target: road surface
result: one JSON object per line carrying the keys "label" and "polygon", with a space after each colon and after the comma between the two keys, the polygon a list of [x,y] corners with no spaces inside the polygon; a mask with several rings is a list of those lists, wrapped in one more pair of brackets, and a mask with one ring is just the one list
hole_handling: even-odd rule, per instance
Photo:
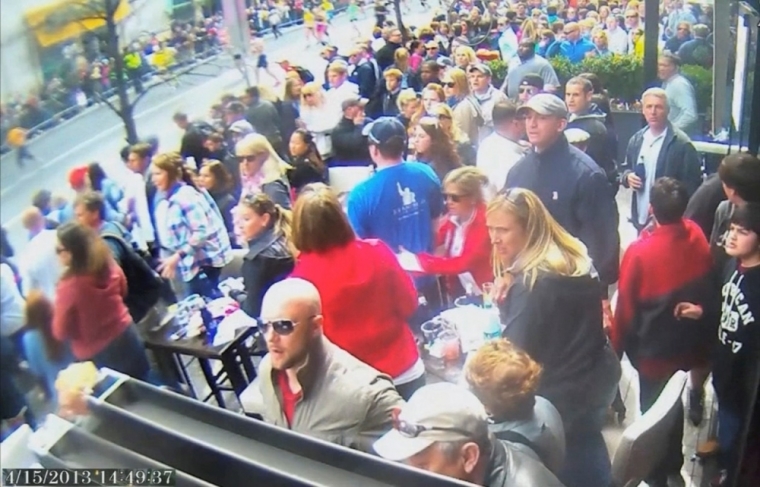
{"label": "road surface", "polygon": [[[96,161],[100,163],[109,175],[118,181],[126,170],[118,155],[125,142],[123,126],[117,115],[106,106],[93,107],[78,117],[62,124],[32,140],[28,148],[41,162],[28,162],[25,168],[16,167],[15,151],[0,157],[0,218],[14,247],[20,249],[27,237],[20,225],[20,213],[31,204],[31,196],[40,189],[47,189],[55,193],[69,194],[67,174],[72,167]],[[238,93],[246,87],[242,73],[233,67],[229,58],[209,63],[183,77],[178,89],[165,84],[153,89],[137,104],[136,119],[138,134],[142,137],[154,135],[160,138],[160,150],[177,150],[182,133],[171,120],[176,111],[186,112],[192,118],[205,117],[211,105],[217,102],[223,93]],[[307,46],[302,26],[295,26],[285,31],[283,36],[276,40],[270,36],[266,38],[266,51],[270,61],[286,55],[293,63],[309,68],[321,82],[326,62],[319,57],[319,46]],[[344,13],[335,18],[330,29],[332,43],[342,49],[350,48],[357,39],[356,34]],[[432,11],[416,5],[404,17],[407,25],[421,25],[432,17]],[[375,20],[369,10],[368,17],[359,20],[358,25],[365,38],[369,37]],[[283,74],[276,64],[270,62],[272,71],[282,79]],[[272,85],[272,81],[266,73],[261,73],[262,84]]]}

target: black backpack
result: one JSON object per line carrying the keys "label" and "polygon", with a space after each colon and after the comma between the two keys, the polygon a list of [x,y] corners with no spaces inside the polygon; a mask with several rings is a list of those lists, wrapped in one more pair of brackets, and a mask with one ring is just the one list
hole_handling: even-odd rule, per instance
{"label": "black backpack", "polygon": [[292,68],[299,76],[304,84],[315,81],[315,78],[311,71],[305,68],[298,66],[293,66]]}
{"label": "black backpack", "polygon": [[115,233],[105,232],[100,237],[117,243],[121,250],[121,260],[120,265],[125,275],[128,287],[128,292],[124,300],[135,323],[139,322],[158,301],[162,294],[163,281],[157,272],[153,270],[145,259],[139,255],[137,251],[119,235]]}

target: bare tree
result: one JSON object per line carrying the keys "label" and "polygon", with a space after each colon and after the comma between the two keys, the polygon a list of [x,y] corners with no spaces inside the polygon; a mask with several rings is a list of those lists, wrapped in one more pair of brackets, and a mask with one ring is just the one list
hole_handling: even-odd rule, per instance
{"label": "bare tree", "polygon": [[396,16],[397,26],[400,30],[402,35],[402,40],[405,45],[409,40],[409,36],[406,28],[403,22],[401,0],[393,0],[394,7]]}
{"label": "bare tree", "polygon": [[[136,88],[133,94],[130,90],[130,81],[134,82],[134,76],[139,76],[139,73],[129,73],[125,64],[125,57],[120,48],[120,38],[117,26],[117,16],[121,3],[128,0],[75,0],[67,4],[66,8],[57,12],[46,21],[53,28],[73,23],[84,25],[93,21],[104,23],[105,32],[106,50],[108,57],[112,59],[113,81],[116,93],[116,100],[112,101],[105,96],[98,95],[98,99],[104,103],[117,114],[123,123],[128,143],[136,143],[138,139],[135,118],[135,108],[137,104],[151,89],[164,83],[165,79],[143,87],[139,81],[135,82]],[[176,72],[173,76],[186,73],[192,69],[192,65]]]}

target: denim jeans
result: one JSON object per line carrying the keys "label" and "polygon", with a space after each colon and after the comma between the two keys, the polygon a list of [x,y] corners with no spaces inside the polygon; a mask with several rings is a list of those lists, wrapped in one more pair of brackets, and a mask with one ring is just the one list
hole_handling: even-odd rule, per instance
{"label": "denim jeans", "polygon": [[594,389],[588,391],[591,398],[587,411],[581,414],[566,431],[566,451],[565,466],[559,476],[565,487],[609,487],[612,481],[610,457],[601,432],[605,424],[608,410],[617,394],[621,372],[620,362],[609,346],[597,367],[594,383]]}
{"label": "denim jeans", "polygon": [[130,324],[123,333],[109,343],[106,348],[91,358],[98,368],[105,367],[130,376],[138,380],[148,381],[150,377],[150,366],[144,345],[134,324]]}
{"label": "denim jeans", "polygon": [[737,449],[743,421],[740,413],[731,408],[727,405],[720,403],[720,398],[719,396],[718,421],[718,439],[720,455],[719,460],[721,468],[725,468],[730,472],[734,470],[737,463]]}

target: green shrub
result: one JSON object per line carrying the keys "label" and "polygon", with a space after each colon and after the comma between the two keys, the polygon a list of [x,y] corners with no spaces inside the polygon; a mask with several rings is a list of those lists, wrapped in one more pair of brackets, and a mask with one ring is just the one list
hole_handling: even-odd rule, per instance
{"label": "green shrub", "polygon": [[713,89],[713,75],[711,70],[698,65],[683,65],[681,68],[681,74],[690,81],[694,88],[697,105],[698,113],[709,113],[711,109]]}
{"label": "green shrub", "polygon": [[492,82],[494,86],[498,87],[502,84],[506,77],[508,69],[508,64],[504,61],[500,59],[488,61],[486,63],[492,71]]}

